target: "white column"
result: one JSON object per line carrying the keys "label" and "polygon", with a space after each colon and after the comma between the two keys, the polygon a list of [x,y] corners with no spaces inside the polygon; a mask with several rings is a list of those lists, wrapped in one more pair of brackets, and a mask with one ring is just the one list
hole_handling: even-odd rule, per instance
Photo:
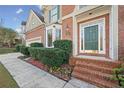
{"label": "white column", "polygon": [[73,16],[73,56],[76,56],[77,54],[78,49],[77,51],[78,44],[78,40],[77,39],[78,35],[78,31],[77,24],[75,16]]}
{"label": "white column", "polygon": [[110,58],[112,58],[114,60],[118,60],[118,6],[116,5],[112,5],[111,9],[110,18]]}

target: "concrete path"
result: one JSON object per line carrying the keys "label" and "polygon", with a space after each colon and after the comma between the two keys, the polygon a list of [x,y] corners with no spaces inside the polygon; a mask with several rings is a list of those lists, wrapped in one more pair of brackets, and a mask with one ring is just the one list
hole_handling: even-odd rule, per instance
{"label": "concrete path", "polygon": [[9,53],[11,54],[0,55],[0,62],[3,64],[13,77],[17,83],[21,88],[81,88],[79,87],[86,88],[95,88],[96,86],[90,84],[76,79],[74,78],[73,78],[68,82],[62,81],[64,80],[59,79],[56,77],[40,69],[19,59],[16,57],[23,55],[19,53]]}

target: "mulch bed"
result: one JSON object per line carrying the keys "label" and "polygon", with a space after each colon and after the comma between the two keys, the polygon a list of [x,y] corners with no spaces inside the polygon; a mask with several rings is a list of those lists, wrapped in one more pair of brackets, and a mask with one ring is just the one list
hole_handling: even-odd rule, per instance
{"label": "mulch bed", "polygon": [[18,58],[22,60],[24,60],[29,57],[26,56],[19,56]]}
{"label": "mulch bed", "polygon": [[[58,67],[58,70],[56,70],[50,71],[49,67],[45,65],[41,62],[40,62],[37,60],[35,60],[31,58],[22,57],[18,57],[18,58],[23,60],[37,67],[40,69],[41,69],[59,78],[63,80],[68,81],[71,79],[71,75],[73,68],[73,67],[68,64],[66,64],[62,65],[59,69]],[[25,60],[25,59],[26,59],[27,60]]]}

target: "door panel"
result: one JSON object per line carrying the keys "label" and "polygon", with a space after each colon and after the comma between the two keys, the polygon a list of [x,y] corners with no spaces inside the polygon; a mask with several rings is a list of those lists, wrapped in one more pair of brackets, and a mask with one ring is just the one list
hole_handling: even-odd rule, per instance
{"label": "door panel", "polygon": [[98,50],[98,25],[93,25],[95,26],[92,26],[84,28],[84,37],[85,41],[84,39],[85,46],[85,50]]}

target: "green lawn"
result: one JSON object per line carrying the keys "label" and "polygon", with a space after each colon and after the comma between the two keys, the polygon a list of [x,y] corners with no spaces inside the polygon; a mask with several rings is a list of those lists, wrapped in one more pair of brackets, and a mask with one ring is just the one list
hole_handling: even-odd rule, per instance
{"label": "green lawn", "polygon": [[3,54],[15,52],[15,48],[0,48],[0,54]]}
{"label": "green lawn", "polygon": [[18,88],[18,86],[14,79],[12,77],[2,64],[0,62],[0,88]]}

